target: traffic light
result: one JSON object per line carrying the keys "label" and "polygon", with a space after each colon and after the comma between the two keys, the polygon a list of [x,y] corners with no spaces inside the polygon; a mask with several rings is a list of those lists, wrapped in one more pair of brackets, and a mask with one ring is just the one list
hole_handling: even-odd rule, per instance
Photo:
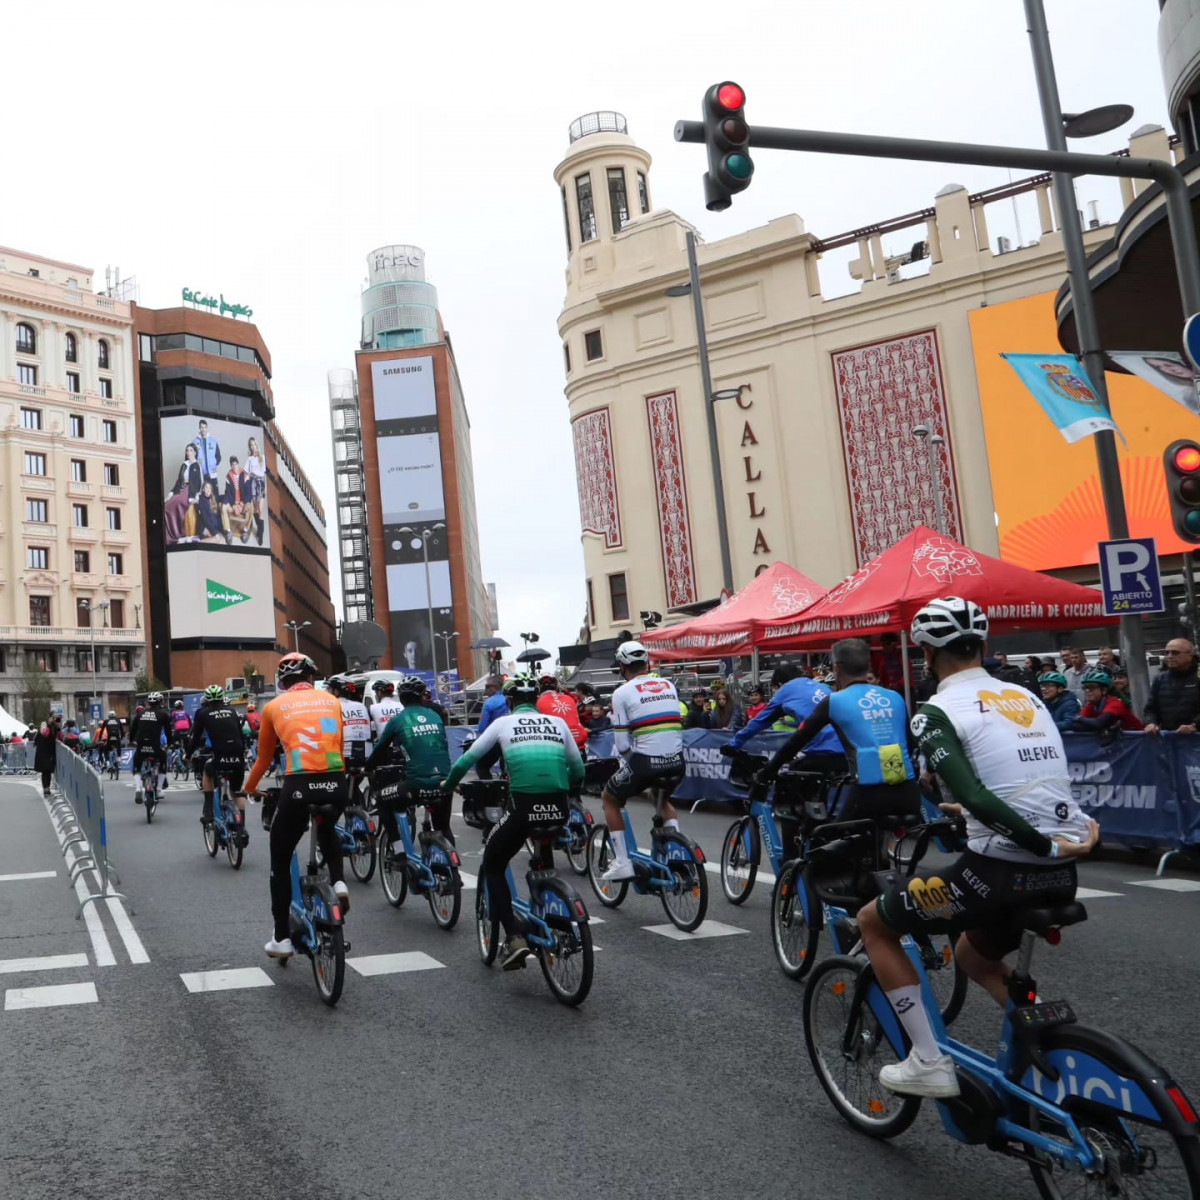
{"label": "traffic light", "polygon": [[749,130],[744,116],[745,93],[739,85],[729,80],[712,86],[705,95],[703,106],[705,141],[708,153],[709,169],[704,178],[706,206],[709,211],[722,211],[730,207],[732,194],[745,190],[751,181],[754,168],[749,152]]}
{"label": "traffic light", "polygon": [[1164,454],[1164,468],[1173,527],[1180,538],[1190,543],[1200,543],[1200,443],[1181,438],[1170,445]]}

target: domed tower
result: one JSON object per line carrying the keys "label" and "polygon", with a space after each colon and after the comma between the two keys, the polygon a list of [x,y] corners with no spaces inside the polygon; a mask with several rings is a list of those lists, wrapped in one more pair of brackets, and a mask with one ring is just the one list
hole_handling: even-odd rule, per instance
{"label": "domed tower", "polygon": [[426,282],[423,250],[413,245],[391,245],[378,248],[368,255],[368,282],[361,296],[362,314],[361,348],[365,350],[381,350],[434,344],[439,341],[438,295],[434,286]]}

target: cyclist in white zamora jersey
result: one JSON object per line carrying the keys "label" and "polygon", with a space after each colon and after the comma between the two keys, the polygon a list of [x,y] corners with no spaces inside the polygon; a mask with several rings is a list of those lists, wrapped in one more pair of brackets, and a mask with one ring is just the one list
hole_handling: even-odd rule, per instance
{"label": "cyclist in white zamora jersey", "polygon": [[922,1000],[918,977],[900,943],[905,934],[959,934],[955,955],[966,973],[1003,1005],[1008,1003],[1006,955],[1019,947],[1024,929],[1024,909],[1061,907],[1074,899],[1077,881],[1075,859],[1093,850],[1100,832],[1072,798],[1062,737],[1043,700],[1020,686],[996,680],[981,667],[989,621],[980,606],[957,596],[930,601],[912,620],[912,641],[923,648],[927,667],[940,685],[910,722],[920,753],[957,802],[942,809],[967,815],[968,849],[954,862],[930,875],[896,882],[858,913],[859,927],[873,969],[911,1043],[913,1052],[900,1064],[884,1066],[879,1075],[883,1086],[899,1094],[938,1097],[958,1096],[959,1086],[951,1058],[940,1051]]}
{"label": "cyclist in white zamora jersey", "polygon": [[373,686],[375,700],[370,706],[370,714],[371,732],[373,740],[379,740],[389,720],[394,716],[403,711],[404,705],[394,697],[395,686],[390,681],[378,679]]}
{"label": "cyclist in white zamora jersey", "polygon": [[[603,874],[606,880],[633,879],[634,869],[626,848],[622,808],[627,800],[651,787],[661,787],[671,794],[684,776],[682,721],[678,695],[672,682],[649,674],[649,657],[644,645],[631,640],[617,647],[616,664],[626,682],[615,690],[611,699],[615,750],[623,762],[604,788],[602,799],[607,824],[615,854],[613,865]],[[666,800],[662,806],[665,827],[679,829],[676,809]]]}

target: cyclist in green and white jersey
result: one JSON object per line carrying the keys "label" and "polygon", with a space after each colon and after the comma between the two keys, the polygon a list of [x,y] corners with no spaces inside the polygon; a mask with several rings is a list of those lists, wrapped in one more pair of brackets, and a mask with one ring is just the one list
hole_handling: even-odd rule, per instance
{"label": "cyclist in green and white jersey", "polygon": [[519,675],[507,681],[503,690],[511,712],[494,720],[453,766],[443,788],[449,797],[468,770],[498,752],[503,754],[512,804],[489,837],[482,857],[480,886],[487,884],[492,909],[506,932],[501,962],[505,971],[522,968],[530,951],[515,922],[511,897],[506,878],[507,866],[529,836],[543,842],[556,834],[567,819],[569,791],[584,782],[584,764],[571,732],[561,717],[537,711],[539,685],[531,675]]}

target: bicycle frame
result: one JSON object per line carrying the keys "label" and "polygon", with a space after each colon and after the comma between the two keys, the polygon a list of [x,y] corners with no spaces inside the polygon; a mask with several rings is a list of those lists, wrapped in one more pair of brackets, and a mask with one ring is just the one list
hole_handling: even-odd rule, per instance
{"label": "bicycle frame", "polygon": [[[231,791],[228,779],[219,775],[214,780],[216,794],[213,809],[213,818],[222,839],[228,839],[236,833],[244,830],[244,810],[238,810]],[[240,826],[236,822],[231,823],[224,818],[227,810],[239,811],[243,812],[243,822]]]}
{"label": "bicycle frame", "polygon": [[[581,901],[576,900],[578,911],[572,913],[564,898],[552,890],[535,887],[536,882],[560,878],[553,869],[531,871],[530,898],[526,899],[518,892],[510,863],[506,869],[506,880],[511,895],[514,915],[524,922],[524,935],[529,945],[552,950],[557,944],[553,931],[544,918],[551,917],[577,922],[586,922],[588,918]],[[484,888],[488,903],[488,911],[491,912],[491,897],[485,880],[481,879],[478,886]]]}
{"label": "bicycle frame", "polygon": [[292,899],[289,912],[292,919],[299,927],[303,948],[310,953],[315,950],[319,943],[316,931],[316,923],[341,925],[343,921],[340,906],[335,899],[332,903],[324,896],[318,878],[317,855],[317,826],[322,817],[314,812],[310,817],[309,838],[309,855],[305,877],[315,885],[306,889],[303,885],[299,864],[298,854],[294,852],[291,861]]}
{"label": "bicycle frame", "polygon": [[[675,877],[666,865],[670,858],[692,862],[692,857],[687,848],[676,842],[669,843],[669,849],[666,853],[659,847],[648,852],[639,850],[627,806],[622,811],[627,851],[630,859],[636,866],[641,865],[648,873],[648,878],[637,874],[631,883],[636,894],[646,894],[650,891],[665,888],[670,889],[675,886]],[[661,815],[662,797],[660,792],[655,799],[655,818]]]}
{"label": "bicycle frame", "polygon": [[[415,889],[420,892],[433,890],[437,885],[437,881],[429,865],[430,860],[428,856],[418,849],[412,834],[408,809],[402,809],[395,814],[411,873],[410,880]],[[452,861],[453,866],[458,867],[457,861]],[[353,838],[351,837],[351,849],[353,849]]]}

